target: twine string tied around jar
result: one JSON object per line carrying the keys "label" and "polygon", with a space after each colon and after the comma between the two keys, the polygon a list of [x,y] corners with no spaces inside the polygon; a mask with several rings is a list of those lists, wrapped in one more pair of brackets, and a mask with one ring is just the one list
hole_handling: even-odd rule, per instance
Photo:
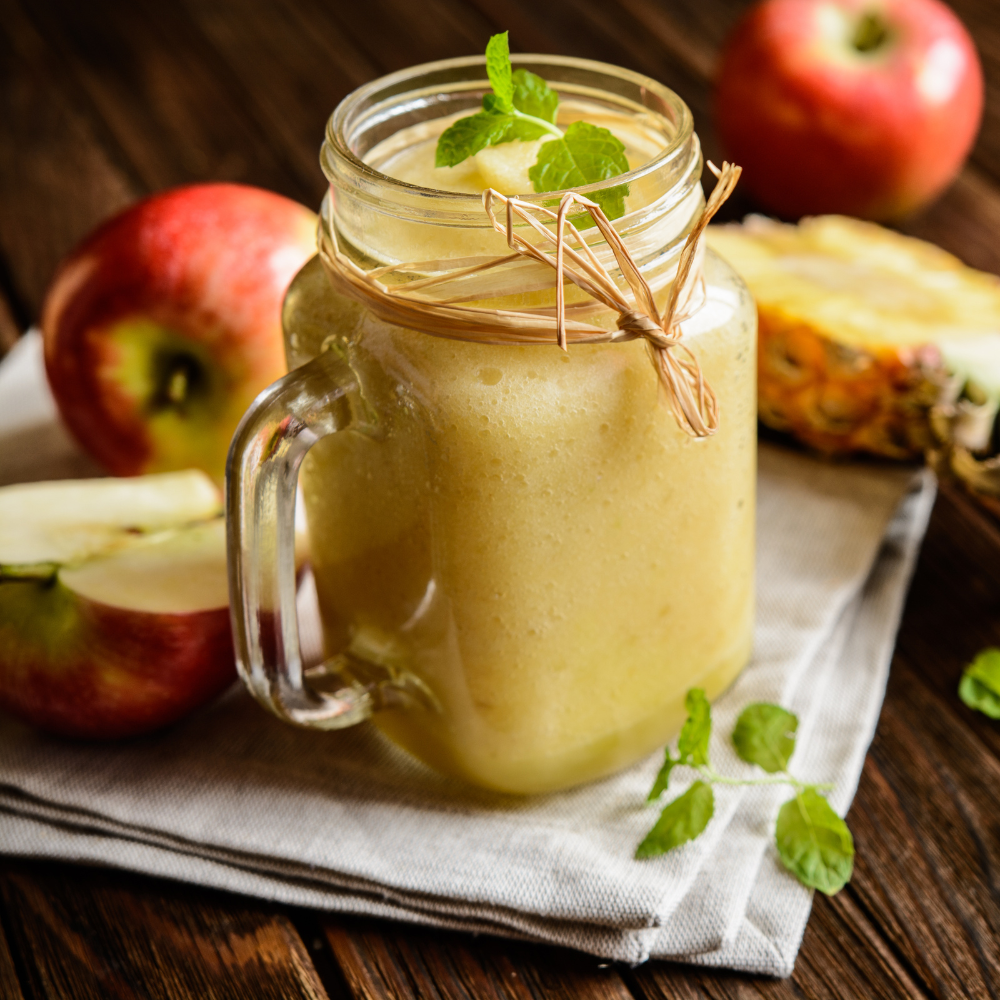
{"label": "twine string tied around jar", "polygon": [[[570,343],[622,342],[642,338],[647,344],[660,386],[680,427],[694,438],[713,436],[719,425],[719,404],[693,353],[682,343],[680,324],[688,317],[696,287],[703,285],[698,248],[705,228],[735,187],[742,168],[724,161],[721,170],[708,162],[719,181],[683,245],[665,311],[660,312],[651,289],[620,236],[597,203],[575,192],[566,192],[555,211],[488,189],[483,194],[484,208],[495,230],[505,236],[512,254],[399,284],[387,285],[380,279],[391,273],[440,270],[443,262],[397,264],[366,271],[338,248],[335,227],[320,226],[320,255],[335,290],[360,301],[384,321],[439,336],[489,344],[534,344],[555,342],[565,351]],[[460,298],[433,298],[424,289],[516,261],[519,257],[531,259],[555,269],[556,315],[465,305]],[[566,318],[565,279],[617,314],[615,330]],[[629,288],[621,288],[567,215],[576,206],[584,208],[607,243]],[[532,244],[516,227],[518,219],[542,239]],[[497,216],[497,203],[505,208],[503,223]],[[555,222],[555,231],[538,219]]]}

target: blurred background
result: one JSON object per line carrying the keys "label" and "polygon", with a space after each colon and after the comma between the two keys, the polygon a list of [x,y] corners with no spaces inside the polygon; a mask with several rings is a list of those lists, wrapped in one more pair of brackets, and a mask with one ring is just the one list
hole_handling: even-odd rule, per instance
{"label": "blurred background", "polygon": [[[58,260],[94,225],[145,193],[187,182],[228,179],[266,187],[317,208],[325,188],[317,157],[327,117],[345,94],[374,77],[418,62],[482,52],[489,35],[509,29],[512,50],[558,53],[612,62],[651,75],[676,90],[691,106],[707,158],[722,158],[711,119],[711,87],[720,45],[749,2],[740,0],[391,0],[94,0],[2,0],[0,26],[0,350],[37,319],[44,292]],[[975,267],[1000,273],[1000,67],[1000,19],[994,0],[962,0],[951,5],[970,29],[979,48],[986,77],[986,103],[982,129],[965,171],[941,200],[900,228],[944,246]],[[755,206],[742,192],[725,208],[725,218],[738,218]]]}

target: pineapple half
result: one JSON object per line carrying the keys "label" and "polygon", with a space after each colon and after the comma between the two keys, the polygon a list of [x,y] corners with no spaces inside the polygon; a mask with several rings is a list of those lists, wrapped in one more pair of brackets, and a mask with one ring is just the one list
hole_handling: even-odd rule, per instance
{"label": "pineapple half", "polygon": [[904,459],[926,454],[940,471],[949,470],[979,492],[1000,498],[997,415],[1000,404],[1000,278],[969,268],[940,248],[869,223],[839,216],[810,217],[794,226],[751,215],[741,224],[708,227],[708,243],[742,274],[757,302],[759,318],[758,390],[760,420],[768,426],[791,434],[809,446],[830,454],[861,452]]}

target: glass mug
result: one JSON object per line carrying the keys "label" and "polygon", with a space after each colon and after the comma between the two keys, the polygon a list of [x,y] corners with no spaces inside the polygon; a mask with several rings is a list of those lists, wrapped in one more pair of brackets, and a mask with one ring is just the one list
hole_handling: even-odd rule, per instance
{"label": "glass mug", "polygon": [[[233,438],[227,475],[231,589],[238,668],[252,694],[279,717],[301,726],[330,730],[371,718],[384,734],[434,768],[488,788],[517,793],[545,792],[585,782],[621,769],[667,742],[683,722],[685,691],[700,685],[712,699],[729,685],[748,660],[752,638],[755,462],[755,309],[743,283],[721,259],[706,251],[702,303],[680,326],[720,404],[720,426],[715,436],[696,440],[682,431],[662,398],[644,343],[505,346],[452,340],[392,325],[333,290],[318,256],[305,266],[288,290],[283,318],[290,373],[259,396]],[[330,185],[320,225],[336,231],[339,247],[365,268],[406,261],[461,261],[510,253],[486,217],[479,194],[438,190],[389,176],[388,171],[425,181],[406,164],[452,120],[475,110],[488,86],[481,56],[418,66],[372,82],[345,98],[329,121],[321,161]],[[609,126],[627,142],[632,172],[579,190],[584,194],[627,182],[626,214],[615,225],[660,302],[666,301],[681,245],[703,208],[700,149],[688,109],[674,93],[647,77],[604,64],[560,57],[514,56],[514,65],[538,73],[560,92],[560,123],[583,118]],[[328,660],[309,672],[301,662],[296,611],[293,516],[300,483]],[[465,297],[499,308],[552,309],[554,272],[528,261],[511,276],[498,269],[476,276]],[[614,323],[572,286],[566,301],[594,322]],[[538,205],[553,196],[528,195]]]}

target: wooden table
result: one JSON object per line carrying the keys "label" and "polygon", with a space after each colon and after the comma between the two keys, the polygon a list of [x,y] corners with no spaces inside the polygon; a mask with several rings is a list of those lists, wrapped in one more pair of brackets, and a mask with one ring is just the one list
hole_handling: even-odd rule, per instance
{"label": "wooden table", "polygon": [[[818,896],[793,978],[777,981],[652,962],[635,970],[560,950],[302,911],[111,871],[8,860],[0,862],[0,994],[4,998],[295,998],[299,997],[488,998],[779,998],[1000,997],[1000,726],[965,708],[954,694],[962,667],[979,648],[1000,642],[1000,528],[960,492],[945,487],[938,501],[906,610],[885,705],[849,821],[859,849],[854,879],[834,900]],[[490,33],[509,28],[514,49],[576,55],[613,62],[650,74],[676,89],[690,103],[708,155],[720,156],[711,125],[709,83],[718,46],[745,3],[739,0],[170,0],[0,0],[0,345],[9,345],[35,318],[57,259],[94,224],[144,193],[188,181],[225,178],[270,187],[315,207],[324,189],[316,158],[326,117],[347,91],[376,76],[420,61],[481,52]],[[982,50],[989,87],[984,128],[969,166],[940,203],[904,228],[946,247],[977,267],[1000,273],[1000,25],[994,0],[955,0]],[[753,206],[739,198],[727,209],[731,218]]]}

